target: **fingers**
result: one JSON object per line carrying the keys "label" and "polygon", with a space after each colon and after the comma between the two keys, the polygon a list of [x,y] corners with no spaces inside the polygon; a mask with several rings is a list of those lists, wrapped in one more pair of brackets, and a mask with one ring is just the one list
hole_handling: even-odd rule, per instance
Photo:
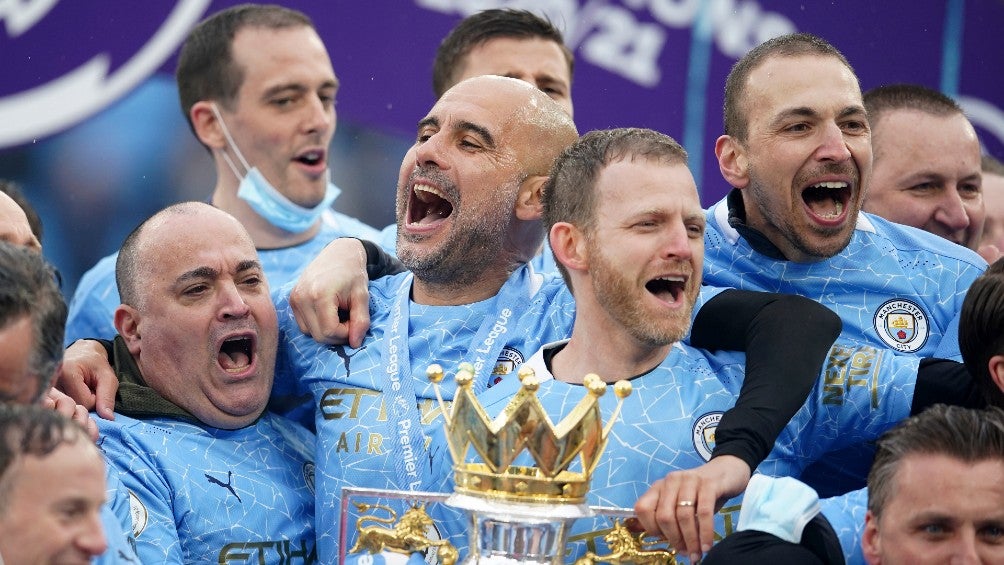
{"label": "fingers", "polygon": [[[699,509],[707,504],[700,496],[698,488],[698,477],[690,474],[678,474],[674,493],[664,495],[667,502],[664,506],[662,511],[657,513],[657,518],[664,535],[678,552],[689,555],[691,562],[695,562],[700,559],[700,525],[698,519]],[[713,500],[711,504],[713,518]],[[670,485],[670,480],[665,483]]]}
{"label": "fingers", "polygon": [[714,541],[714,519],[720,497],[717,486],[713,483],[705,481],[701,483],[697,497],[696,519],[697,523],[697,538],[688,542],[688,548],[697,552],[701,555],[709,551]]}
{"label": "fingers", "polygon": [[97,441],[99,436],[99,432],[97,424],[91,419],[88,411],[85,407],[76,403],[72,398],[52,387],[48,392],[43,400],[43,406],[50,409],[54,410],[58,413],[76,422],[83,427],[89,436],[93,441]]}
{"label": "fingers", "polygon": [[635,511],[639,522],[649,534],[665,538],[673,548],[682,554],[692,553],[700,547],[697,515],[698,505],[697,478],[682,472],[670,474],[656,482],[638,500],[635,505]]}
{"label": "fingers", "polygon": [[364,285],[355,287],[352,292],[352,298],[347,306],[349,310],[348,320],[349,328],[349,343],[352,348],[360,348],[370,325],[369,300],[369,296],[368,281]]}
{"label": "fingers", "polygon": [[[45,397],[43,406],[51,409],[68,418],[73,419],[76,408],[78,405],[72,398],[54,388],[50,388]],[[81,409],[87,410],[82,405]]]}
{"label": "fingers", "polygon": [[76,356],[79,352],[71,353],[70,349],[77,346],[75,342],[64,354],[64,361],[57,370],[54,384],[57,388],[80,404],[89,409],[94,408],[96,399],[84,376],[85,371],[80,362],[80,358]]}
{"label": "fingers", "polygon": [[289,300],[299,329],[321,343],[336,345],[348,343],[353,347],[359,347],[369,326],[369,299],[365,252],[359,242],[353,239],[340,239],[331,241],[305,269],[290,294]]}
{"label": "fingers", "polygon": [[661,491],[660,487],[662,480],[660,479],[649,488],[636,502],[634,508],[639,525],[647,532],[653,535],[661,535],[655,517],[656,510],[658,506],[659,496]]}
{"label": "fingers", "polygon": [[114,413],[115,399],[119,383],[110,364],[94,368],[95,390],[95,412],[102,418],[106,420],[114,420]]}
{"label": "fingers", "polygon": [[341,321],[338,312],[338,297],[337,293],[320,288],[301,278],[292,291],[289,299],[297,324],[302,332],[313,337],[317,342],[335,345],[343,344],[349,339],[349,326]]}

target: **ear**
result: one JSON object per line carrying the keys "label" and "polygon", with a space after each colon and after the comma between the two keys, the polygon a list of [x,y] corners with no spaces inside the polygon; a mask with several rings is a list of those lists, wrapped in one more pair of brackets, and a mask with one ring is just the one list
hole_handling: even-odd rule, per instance
{"label": "ear", "polygon": [[531,175],[521,183],[518,192],[515,207],[515,214],[518,219],[526,221],[540,220],[543,214],[542,197],[543,188],[549,177],[541,175]]}
{"label": "ear", "polygon": [[862,536],[862,552],[868,565],[881,565],[881,560],[880,537],[877,524],[877,518],[873,515],[871,511],[867,511],[865,519],[865,529]]}
{"label": "ear", "polygon": [[555,259],[570,271],[583,271],[588,269],[588,254],[585,242],[585,236],[575,225],[565,222],[557,222],[550,228],[549,239]]}
{"label": "ear", "polygon": [[195,134],[202,143],[214,149],[222,149],[226,147],[226,139],[224,135],[218,118],[212,107],[213,103],[209,101],[202,100],[194,103],[190,111],[190,117]]}
{"label": "ear", "polygon": [[991,357],[988,362],[989,375],[999,390],[1004,391],[1004,355],[999,354]]}
{"label": "ear", "polygon": [[722,135],[717,140],[715,146],[715,152],[718,159],[721,173],[731,186],[742,189],[749,184],[748,165],[748,160],[745,149],[739,141],[727,135]]}
{"label": "ear", "polygon": [[116,310],[114,314],[114,324],[116,329],[124,340],[130,352],[134,355],[138,355],[141,350],[140,319],[139,312],[131,306],[122,303]]}

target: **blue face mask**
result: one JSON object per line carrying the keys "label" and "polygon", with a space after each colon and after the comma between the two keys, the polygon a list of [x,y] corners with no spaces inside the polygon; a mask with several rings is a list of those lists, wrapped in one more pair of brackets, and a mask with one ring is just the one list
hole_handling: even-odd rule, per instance
{"label": "blue face mask", "polygon": [[246,202],[258,214],[277,227],[293,233],[299,233],[310,229],[337,197],[340,193],[340,189],[328,181],[325,196],[317,206],[310,208],[303,207],[289,200],[271,184],[257,168],[249,165],[236,145],[214,102],[212,109],[221,124],[221,128],[230,146],[246,171],[242,178],[237,167],[227,154],[223,152],[223,157],[237,178],[241,180],[236,195]]}

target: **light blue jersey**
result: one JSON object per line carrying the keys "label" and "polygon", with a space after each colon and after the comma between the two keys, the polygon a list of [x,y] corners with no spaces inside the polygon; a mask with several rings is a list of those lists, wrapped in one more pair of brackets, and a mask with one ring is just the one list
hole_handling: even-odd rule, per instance
{"label": "light blue jersey", "polygon": [[128,493],[119,479],[117,469],[110,465],[106,465],[106,493],[107,501],[101,510],[101,521],[108,545],[104,554],[91,560],[93,564],[100,565],[125,564],[139,564],[140,562],[135,552],[135,542],[133,534]]}
{"label": "light blue jersey", "polygon": [[[411,276],[408,272],[370,282],[370,328],[360,349],[320,345],[299,331],[288,303],[289,288],[282,289],[277,301],[280,330],[280,344],[276,378],[278,388],[297,383],[300,393],[309,393],[314,401],[318,439],[318,552],[321,562],[334,563],[338,552],[339,505],[342,486],[424,491],[429,481],[429,460],[426,450],[428,432],[441,425],[440,410],[424,371],[430,363],[440,363],[451,375],[462,360],[476,365],[482,389],[513,370],[545,343],[568,336],[574,316],[574,302],[560,279],[540,276],[524,265],[514,273],[496,296],[473,304],[458,306],[423,306],[410,301]],[[444,382],[444,395],[448,401],[454,392],[453,382]]]}
{"label": "light blue jersey", "polygon": [[[768,257],[755,249],[729,222],[728,196],[708,210],[705,243],[704,279],[706,284],[801,295],[815,300],[828,307],[841,317],[843,325],[841,340],[870,344],[878,348],[927,357],[937,357],[961,361],[958,340],[958,318],[963,300],[970,285],[987,267],[986,262],[972,251],[925,231],[889,222],[877,216],[861,212],[849,244],[836,256],[814,263],[800,263]],[[835,494],[862,487],[873,455],[870,446],[859,446],[826,458],[818,469],[811,470],[803,479],[823,494]],[[846,386],[856,386],[851,380]]]}
{"label": "light blue jersey", "polygon": [[[70,304],[64,341],[66,347],[77,339],[90,338],[112,339],[117,333],[113,324],[114,313],[120,302],[115,277],[115,264],[118,257],[116,253],[103,258],[81,278]],[[297,278],[309,262],[331,241],[339,237],[348,236],[374,240],[380,236],[377,230],[349,216],[330,210],[323,215],[320,231],[312,239],[298,245],[275,249],[258,249],[258,255],[271,289],[276,289]]]}
{"label": "light blue jersey", "polygon": [[935,356],[962,361],[958,349],[956,320],[968,287],[986,268],[986,262],[972,251],[924,231],[892,223],[873,215],[861,213],[850,243],[836,256],[814,263],[800,263],[773,259],[758,252],[727,222],[728,210],[725,199],[708,210],[704,278],[707,284],[745,289],[801,295],[818,301],[838,314],[843,322],[843,338],[901,352],[929,357]]}
{"label": "light blue jersey", "polygon": [[267,413],[252,425],[238,430],[223,430],[161,417],[139,420],[117,413],[115,421],[99,420],[100,446],[131,496],[132,524],[140,563],[257,563],[280,564],[315,563],[316,557],[314,526],[314,435],[288,420]]}
{"label": "light blue jersey", "polygon": [[838,537],[845,556],[846,565],[865,565],[861,542],[864,532],[868,493],[867,489],[859,489],[840,496],[820,500],[822,512],[833,528]]}
{"label": "light blue jersey", "polygon": [[[625,400],[619,421],[613,425],[605,451],[593,475],[588,501],[592,505],[632,508],[639,497],[657,480],[674,471],[695,468],[710,460],[714,444],[714,431],[723,413],[734,405],[744,378],[745,356],[740,353],[710,353],[677,343],[658,367],[631,380],[634,392]],[[782,434],[776,449],[760,468],[797,470],[827,451],[876,437],[909,413],[919,360],[910,356],[872,356],[875,347],[834,346],[823,370],[828,373],[847,372],[853,368],[843,362],[848,350],[867,357],[874,362],[855,366],[874,386],[844,390],[838,403],[832,403],[833,391],[820,380],[813,389],[808,400]],[[542,382],[537,394],[553,422],[560,420],[587,394],[583,387],[552,379],[540,353],[528,362]],[[570,562],[588,549],[602,555],[609,552],[601,539],[613,524],[607,516],[577,521],[572,529],[566,561]],[[509,376],[498,385],[479,396],[490,418],[501,412],[520,386],[517,379]],[[434,474],[447,480],[436,489],[451,490],[451,461],[441,433],[433,437]],[[742,497],[726,502],[715,518],[716,539],[734,531]],[[444,521],[446,534],[453,542],[465,536],[466,524]],[[610,390],[600,400],[602,413],[608,418],[618,401]],[[532,464],[526,454],[522,464]],[[476,461],[473,449],[467,456]]]}

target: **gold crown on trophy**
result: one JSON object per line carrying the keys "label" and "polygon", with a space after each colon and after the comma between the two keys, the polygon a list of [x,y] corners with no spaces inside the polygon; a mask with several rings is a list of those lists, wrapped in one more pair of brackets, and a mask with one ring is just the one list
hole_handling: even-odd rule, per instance
{"label": "gold crown on trophy", "polygon": [[[588,393],[555,427],[537,397],[538,381],[532,369],[523,366],[518,373],[522,387],[495,420],[490,419],[472,390],[473,368],[469,363],[461,363],[455,378],[457,389],[451,408],[447,408],[440,395],[439,386],[445,374],[439,365],[431,365],[427,371],[428,378],[435,386],[436,394],[443,411],[447,441],[454,462],[455,492],[488,498],[527,503],[540,502],[584,503],[592,473],[606,445],[608,433],[632,387],[628,381],[618,381],[614,386],[618,404],[606,427],[602,426],[598,399],[606,392],[606,384],[595,374],[586,375],[583,383]],[[532,456],[537,466],[512,465],[524,449]],[[483,462],[467,462],[466,457],[469,445],[473,447]],[[580,470],[571,470],[577,458],[580,463]]]}

